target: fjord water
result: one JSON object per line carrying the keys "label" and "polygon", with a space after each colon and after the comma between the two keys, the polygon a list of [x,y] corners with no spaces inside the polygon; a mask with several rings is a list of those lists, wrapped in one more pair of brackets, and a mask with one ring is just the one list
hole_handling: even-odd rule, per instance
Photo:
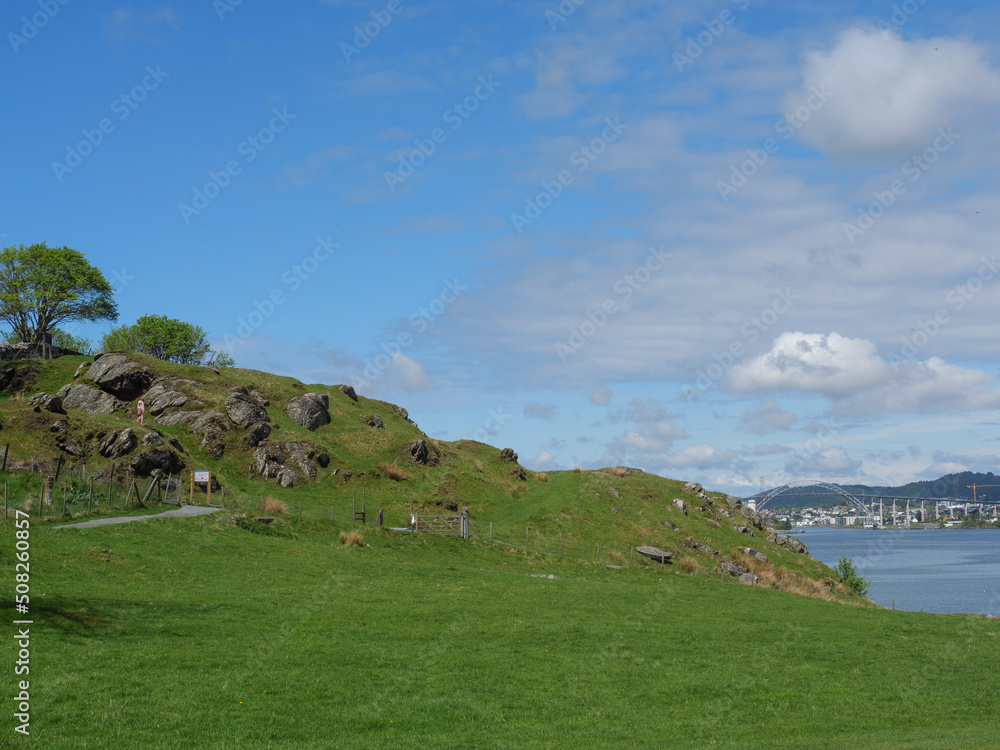
{"label": "fjord water", "polygon": [[833,568],[841,556],[851,558],[861,575],[870,581],[868,596],[880,606],[891,607],[894,599],[896,609],[939,613],[960,612],[1000,616],[1000,530],[933,529],[923,530],[861,530],[826,527],[810,527],[796,536],[805,543],[813,557]]}

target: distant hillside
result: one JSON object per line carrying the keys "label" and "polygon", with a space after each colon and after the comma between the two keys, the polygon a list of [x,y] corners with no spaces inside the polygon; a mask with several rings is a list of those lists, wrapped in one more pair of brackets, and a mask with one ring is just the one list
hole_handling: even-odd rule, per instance
{"label": "distant hillside", "polygon": [[[976,497],[982,499],[1000,501],[1000,477],[992,473],[962,472],[943,476],[935,480],[918,481],[899,486],[837,485],[857,496],[863,495],[902,498],[930,498],[971,500],[973,495],[972,485],[977,484]],[[816,488],[803,487],[801,492],[791,491],[769,501],[766,507],[771,509],[782,508],[800,508],[823,505],[843,505],[843,498],[836,494]]]}

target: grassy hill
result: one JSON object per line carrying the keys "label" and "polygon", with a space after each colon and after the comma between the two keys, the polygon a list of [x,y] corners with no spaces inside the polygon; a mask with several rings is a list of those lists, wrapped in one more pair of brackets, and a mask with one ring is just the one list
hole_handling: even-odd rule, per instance
{"label": "grassy hill", "polygon": [[[32,739],[0,732],[0,745],[75,748],[392,748],[545,747],[908,748],[994,748],[999,701],[991,668],[1000,655],[1000,621],[974,616],[939,616],[881,610],[830,584],[831,571],[780,543],[722,496],[649,474],[606,471],[533,474],[482,443],[431,441],[386,403],[252,371],[185,368],[136,357],[157,374],[192,381],[184,390],[201,411],[223,411],[232,388],[241,386],[267,400],[272,445],[306,441],[331,461],[312,478],[288,489],[248,472],[247,429],[234,427],[207,444],[186,425],[137,428],[140,437],[155,428],[178,443],[187,468],[211,468],[226,489],[226,509],[207,517],[153,520],[85,529],[55,529],[64,519],[59,502],[31,519]],[[96,454],[101,435],[127,428],[132,416],[35,413],[27,398],[36,391],[55,392],[72,379],[82,360],[22,363],[21,384],[2,392],[0,435],[12,445],[7,475],[13,507],[37,497],[40,475],[10,467],[31,459],[53,470],[60,435],[88,447],[87,477],[112,463]],[[386,526],[406,526],[410,505],[435,513],[466,505],[479,532],[470,541],[372,526],[375,508],[384,508]],[[331,422],[311,432],[284,415],[285,403],[307,391],[327,394]],[[15,533],[10,521],[0,529],[3,578],[13,588]],[[742,562],[759,576],[759,586],[742,585],[718,570],[724,561]],[[642,543],[674,551],[676,563],[662,567],[632,553]],[[254,521],[262,494],[289,508],[269,524]],[[76,519],[112,512],[102,500],[89,515],[84,501],[67,505]],[[351,495],[369,503],[365,527],[350,519]],[[427,440],[429,465],[410,462],[410,444]],[[15,650],[0,648],[0,672],[14,675]],[[395,464],[409,479],[388,479],[378,464]],[[768,562],[747,558],[741,545],[767,553]],[[82,472],[82,456],[60,478]],[[384,429],[367,426],[371,414],[382,417]],[[55,420],[67,422],[65,434],[50,431]],[[4,598],[7,622],[20,617]],[[205,451],[222,442],[220,459]],[[73,491],[90,490],[78,476]]]}

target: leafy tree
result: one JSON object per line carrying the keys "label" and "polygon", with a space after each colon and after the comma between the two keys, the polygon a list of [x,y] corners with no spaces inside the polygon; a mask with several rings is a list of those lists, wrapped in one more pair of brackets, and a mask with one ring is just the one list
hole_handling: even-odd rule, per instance
{"label": "leafy tree", "polygon": [[114,328],[102,337],[102,350],[107,351],[131,351],[143,353],[162,360],[185,364],[201,365],[213,362],[220,366],[230,366],[235,363],[230,356],[211,350],[203,329],[192,324],[160,315],[147,315],[139,318],[134,325]]}
{"label": "leafy tree", "polygon": [[118,313],[113,297],[113,288],[98,269],[94,268],[81,253],[68,247],[50,248],[44,243],[27,246],[22,245],[6,247],[0,253],[0,319],[10,325],[14,334],[22,341],[37,344],[45,333],[53,334],[56,325],[64,321],[81,321],[116,320]]}
{"label": "leafy tree", "polygon": [[869,584],[868,580],[858,575],[852,559],[842,556],[839,560],[835,570],[844,584],[857,593],[862,596],[866,596],[868,590]]}

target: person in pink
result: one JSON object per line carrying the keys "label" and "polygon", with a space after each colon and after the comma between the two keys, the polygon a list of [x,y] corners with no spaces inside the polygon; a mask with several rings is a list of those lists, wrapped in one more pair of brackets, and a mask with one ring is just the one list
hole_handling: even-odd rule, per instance
{"label": "person in pink", "polygon": [[144,398],[140,397],[137,403],[137,413],[136,424],[143,425],[145,407]]}

